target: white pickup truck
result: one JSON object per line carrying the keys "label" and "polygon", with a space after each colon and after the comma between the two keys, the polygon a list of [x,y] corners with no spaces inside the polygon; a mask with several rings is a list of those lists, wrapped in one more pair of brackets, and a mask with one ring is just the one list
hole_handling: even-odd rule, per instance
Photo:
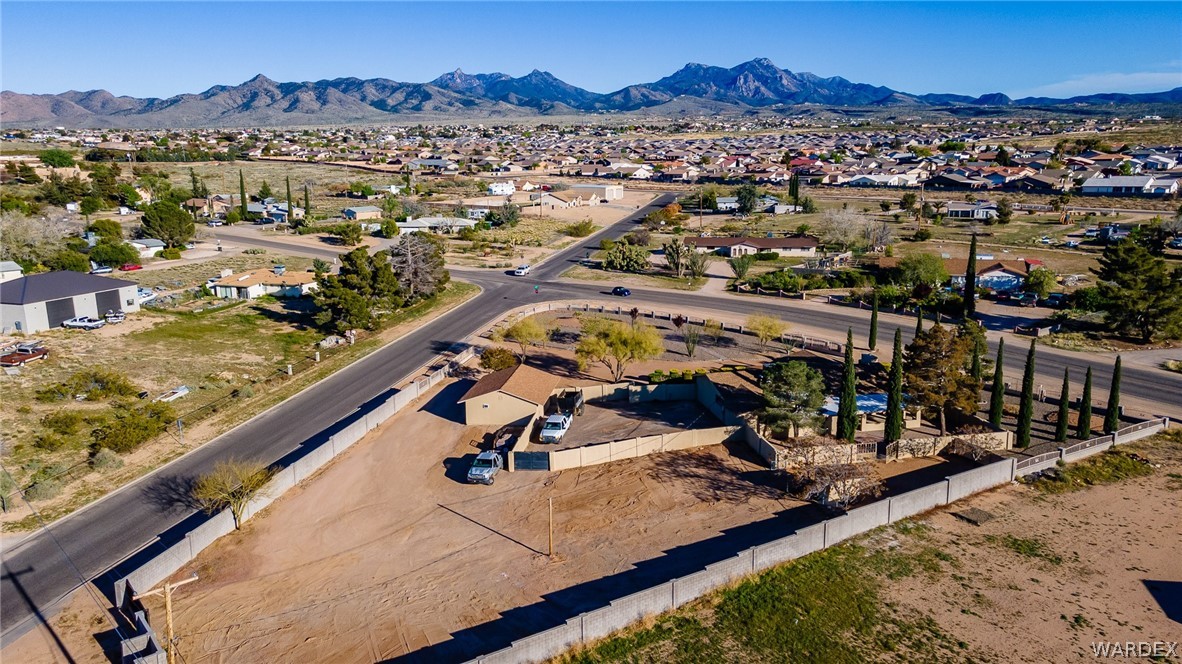
{"label": "white pickup truck", "polygon": [[564,413],[556,413],[548,417],[543,425],[540,435],[540,441],[546,443],[556,443],[560,441],[570,428],[572,421],[572,415]]}

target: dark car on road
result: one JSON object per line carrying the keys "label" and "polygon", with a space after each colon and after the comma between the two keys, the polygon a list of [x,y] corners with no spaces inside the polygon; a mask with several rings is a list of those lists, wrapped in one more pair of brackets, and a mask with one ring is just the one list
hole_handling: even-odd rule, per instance
{"label": "dark car on road", "polygon": [[619,286],[612,288],[611,294],[614,296],[626,297],[631,295],[631,291],[627,288]]}

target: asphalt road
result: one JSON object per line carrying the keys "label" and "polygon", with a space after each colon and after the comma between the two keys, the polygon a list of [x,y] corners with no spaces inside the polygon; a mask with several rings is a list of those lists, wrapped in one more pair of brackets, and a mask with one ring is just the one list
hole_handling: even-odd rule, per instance
{"label": "asphalt road", "polygon": [[[456,271],[456,276],[480,285],[484,292],[455,310],[418,329],[164,467],[37,533],[4,552],[0,594],[0,644],[8,643],[49,614],[86,579],[112,580],[117,564],[149,546],[166,542],[189,528],[181,522],[202,518],[184,499],[184,485],[219,461],[230,457],[280,461],[325,438],[334,426],[457,341],[466,338],[508,310],[530,302],[576,298],[602,298],[611,287],[556,281],[558,275],[599,246],[597,237],[573,244],[534,269],[529,277],[513,277],[499,271]],[[865,339],[869,323],[867,313],[838,307],[804,308],[797,302],[633,288],[634,298],[673,311],[689,308],[724,311],[739,315],[774,310],[791,323],[794,319],[832,332],[831,338],[840,338],[851,325],[858,339]],[[1122,394],[1160,404],[1163,415],[1182,415],[1182,375],[1126,366],[1123,373]],[[1073,367],[1073,375],[1081,379],[1086,365],[1093,367],[1097,398],[1104,394],[1112,371],[1107,357],[1085,358],[1040,348],[1038,365],[1041,382],[1057,391],[1064,365]],[[888,347],[896,326],[909,340],[915,321],[884,314],[880,319],[880,349]],[[651,210],[675,199],[668,193],[605,231],[605,236],[619,236]],[[1026,350],[1015,345],[1008,350],[1005,364],[1012,383],[1020,378]],[[249,243],[291,251],[291,246],[272,240],[252,238]],[[309,250],[326,258],[340,253],[328,247]]]}

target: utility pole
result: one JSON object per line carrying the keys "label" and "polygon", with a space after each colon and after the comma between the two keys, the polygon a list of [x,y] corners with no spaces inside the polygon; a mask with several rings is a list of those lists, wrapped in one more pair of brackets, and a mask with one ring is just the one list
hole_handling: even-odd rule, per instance
{"label": "utility pole", "polygon": [[168,582],[161,588],[144,593],[133,595],[133,600],[139,600],[144,597],[159,594],[163,594],[165,602],[166,621],[164,646],[166,651],[168,664],[176,664],[176,651],[175,647],[172,606],[172,591],[181,586],[198,580],[198,576],[194,573],[192,577],[175,584]]}
{"label": "utility pole", "polygon": [[553,531],[553,499],[551,496],[548,500],[549,523],[548,532],[548,538],[549,542],[548,549],[548,556],[552,558],[554,554]]}

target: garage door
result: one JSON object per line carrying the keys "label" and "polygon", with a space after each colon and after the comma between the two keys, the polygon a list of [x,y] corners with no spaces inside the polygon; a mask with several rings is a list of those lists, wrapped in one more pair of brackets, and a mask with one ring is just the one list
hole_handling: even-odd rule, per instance
{"label": "garage door", "polygon": [[96,295],[97,311],[100,316],[104,315],[107,311],[121,311],[122,307],[120,301],[119,292],[117,289],[98,293]]}
{"label": "garage door", "polygon": [[74,302],[72,298],[66,298],[47,302],[46,306],[48,323],[51,328],[60,326],[62,322],[75,316]]}

